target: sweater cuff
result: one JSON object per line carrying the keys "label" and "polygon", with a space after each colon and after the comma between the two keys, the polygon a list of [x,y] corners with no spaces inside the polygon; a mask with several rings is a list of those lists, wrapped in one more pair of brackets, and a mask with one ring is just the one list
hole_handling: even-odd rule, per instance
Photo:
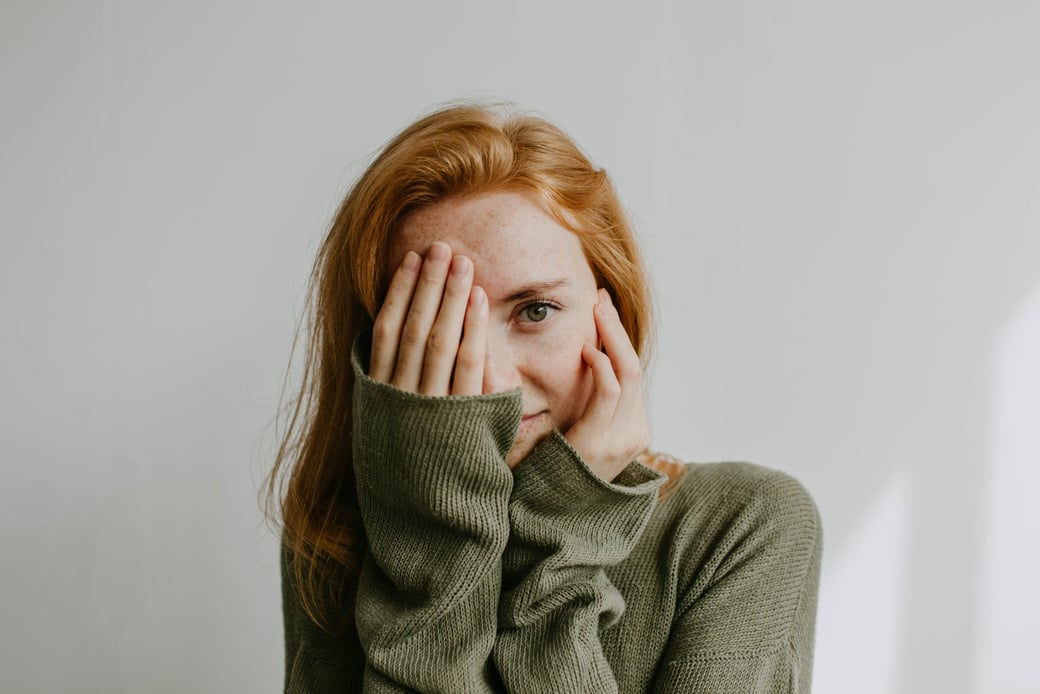
{"label": "sweater cuff", "polygon": [[367,376],[370,333],[355,339],[351,357],[354,372],[353,431],[354,466],[361,492],[367,498],[381,498],[397,507],[410,507],[438,517],[454,517],[476,523],[483,508],[469,506],[464,500],[484,500],[510,490],[512,481],[505,458],[513,442],[522,414],[520,390],[477,396],[430,396],[407,392]]}
{"label": "sweater cuff", "polygon": [[521,506],[525,516],[533,516],[556,523],[574,537],[583,537],[610,551],[606,563],[622,560],[636,543],[651,515],[656,503],[658,490],[667,480],[667,475],[636,461],[632,462],[610,483],[597,476],[558,430],[554,430],[513,470],[514,482],[510,506],[518,511]]}

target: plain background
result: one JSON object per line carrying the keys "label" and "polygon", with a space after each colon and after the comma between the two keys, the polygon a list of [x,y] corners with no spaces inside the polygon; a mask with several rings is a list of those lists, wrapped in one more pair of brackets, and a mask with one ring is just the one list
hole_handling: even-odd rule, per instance
{"label": "plain background", "polygon": [[693,461],[750,460],[789,471],[805,483],[820,505],[827,533],[814,674],[817,692],[1038,692],[1040,422],[1040,5],[1030,2],[760,0],[626,3],[488,2],[388,3],[130,2],[110,1],[0,4],[0,563],[0,688],[7,692],[279,692],[283,666],[276,537],[262,524],[255,493],[273,453],[271,430],[311,260],[336,205],[372,154],[399,129],[445,99],[471,97],[513,100],[561,124],[612,175],[642,237],[656,283],[661,326],[650,397],[656,446]]}

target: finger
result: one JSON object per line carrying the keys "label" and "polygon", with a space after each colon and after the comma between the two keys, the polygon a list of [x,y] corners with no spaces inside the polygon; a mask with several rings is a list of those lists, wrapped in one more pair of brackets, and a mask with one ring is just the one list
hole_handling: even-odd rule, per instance
{"label": "finger", "polygon": [[402,329],[394,374],[391,383],[400,389],[413,392],[417,391],[421,377],[428,335],[438,312],[451,257],[451,250],[445,243],[435,242],[428,250],[420,272],[414,294]]}
{"label": "finger", "polygon": [[608,293],[604,289],[600,289],[601,302],[597,306],[595,312],[598,333],[620,387],[621,391],[613,417],[617,421],[632,424],[645,421],[642,381],[642,367],[637,354],[614,306]]}
{"label": "finger", "polygon": [[587,344],[582,347],[582,357],[589,366],[593,377],[593,394],[585,412],[579,422],[582,427],[606,432],[612,423],[621,392],[621,387],[614,373],[609,357]]}
{"label": "finger", "polygon": [[469,304],[467,308],[462,338],[456,359],[454,381],[452,391],[452,395],[482,395],[484,368],[486,357],[488,306],[486,295],[481,287],[473,287],[470,294]]}
{"label": "finger", "polygon": [[601,300],[595,308],[594,312],[597,328],[603,347],[610,359],[615,375],[624,388],[635,384],[641,384],[642,370],[639,358],[622,323],[618,312],[605,289],[599,289]]}
{"label": "finger", "polygon": [[473,272],[473,264],[466,256],[456,255],[452,260],[443,296],[438,313],[427,340],[419,393],[438,396],[448,395],[451,384],[451,376],[456,360],[471,288]]}
{"label": "finger", "polygon": [[373,336],[369,370],[369,376],[377,381],[389,382],[394,371],[401,331],[415,287],[421,260],[417,253],[409,251],[405,256],[392,279],[385,299],[377,314],[373,326]]}

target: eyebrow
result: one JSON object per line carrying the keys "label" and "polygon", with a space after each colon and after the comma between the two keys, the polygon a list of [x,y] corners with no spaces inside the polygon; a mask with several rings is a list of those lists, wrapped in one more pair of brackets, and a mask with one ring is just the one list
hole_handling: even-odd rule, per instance
{"label": "eyebrow", "polygon": [[521,287],[504,298],[503,301],[507,303],[511,303],[538,296],[547,292],[553,290],[569,285],[570,281],[565,278],[561,278],[528,284]]}

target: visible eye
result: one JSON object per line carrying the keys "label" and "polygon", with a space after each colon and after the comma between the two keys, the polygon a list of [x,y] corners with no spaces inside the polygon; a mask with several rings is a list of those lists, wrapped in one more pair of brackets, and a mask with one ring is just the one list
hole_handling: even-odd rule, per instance
{"label": "visible eye", "polygon": [[548,318],[552,316],[554,312],[559,310],[559,307],[548,302],[540,301],[528,304],[520,309],[519,316],[522,322],[533,323],[543,322]]}

